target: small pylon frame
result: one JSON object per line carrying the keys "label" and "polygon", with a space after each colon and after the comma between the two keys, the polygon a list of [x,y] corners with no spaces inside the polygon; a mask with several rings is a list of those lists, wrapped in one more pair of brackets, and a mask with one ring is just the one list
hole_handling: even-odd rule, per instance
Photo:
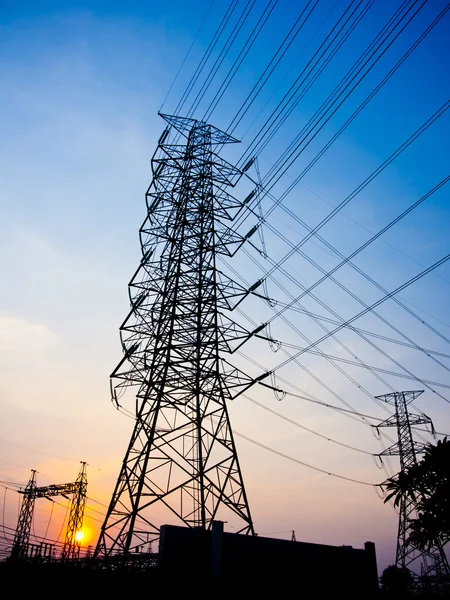
{"label": "small pylon frame", "polygon": [[32,470],[32,474],[25,490],[21,491],[23,498],[11,553],[11,559],[25,559],[29,557],[29,541],[35,503],[36,498],[51,498],[57,496],[67,497],[71,496],[69,518],[64,544],[61,556],[63,560],[78,558],[80,553],[80,542],[77,538],[77,533],[82,531],[87,488],[86,462],[81,462],[82,466],[78,476],[74,483],[57,484],[40,487],[36,486],[36,470]]}
{"label": "small pylon frame", "polygon": [[217,255],[231,256],[246,240],[232,228],[232,222],[246,207],[229,192],[243,173],[217,155],[215,149],[236,140],[207,123],[186,118],[161,115],[169,125],[162,134],[152,161],[153,180],[146,194],[147,215],[140,231],[142,259],[129,284],[131,309],[120,329],[124,357],[111,375],[117,383],[112,389],[113,402],[120,408],[121,396],[129,386],[134,386],[136,399],[135,424],[95,551],[96,557],[129,556],[158,540],[160,524],[173,524],[210,530],[215,519],[230,523],[236,533],[255,534],[226,403],[249,388],[256,381],[230,363],[224,356],[250,337],[250,333],[230,318],[230,312],[250,293],[217,269]]}
{"label": "small pylon frame", "polygon": [[[424,392],[421,390],[411,391],[395,392],[379,396],[377,398],[390,404],[395,408],[394,414],[390,417],[377,425],[377,429],[383,427],[393,427],[397,428],[398,442],[382,452],[379,456],[399,456],[401,472],[405,472],[417,463],[417,455],[423,452],[426,445],[413,439],[413,427],[419,425],[428,425],[434,431],[431,419],[423,413],[417,414],[408,409],[408,405]],[[403,495],[400,500],[396,558],[396,566],[409,569],[414,576],[423,575],[434,578],[449,577],[450,573],[447,559],[441,543],[437,543],[430,546],[425,550],[417,547],[409,541],[410,521],[417,516],[417,501],[408,495]]]}
{"label": "small pylon frame", "polygon": [[80,554],[81,540],[78,536],[82,535],[83,523],[87,492],[87,484],[86,463],[82,461],[82,466],[78,476],[74,484],[65,484],[70,488],[71,500],[68,524],[66,531],[65,541],[61,557],[64,560],[78,558]]}
{"label": "small pylon frame", "polygon": [[23,496],[16,529],[11,552],[11,559],[23,559],[27,556],[35,502],[37,486],[36,485],[36,470],[31,470],[31,476],[23,492]]}

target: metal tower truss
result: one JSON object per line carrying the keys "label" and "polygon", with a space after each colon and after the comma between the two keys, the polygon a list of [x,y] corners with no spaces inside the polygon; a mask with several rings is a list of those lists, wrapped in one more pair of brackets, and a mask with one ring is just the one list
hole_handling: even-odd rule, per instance
{"label": "metal tower truss", "polygon": [[70,488],[70,491],[64,493],[61,495],[71,494],[71,500],[69,518],[62,555],[62,559],[67,559],[78,558],[80,553],[80,543],[81,539],[83,522],[87,491],[86,462],[81,462],[82,466],[78,476],[76,482],[72,484],[65,484],[65,488]]}
{"label": "metal tower truss", "polygon": [[28,548],[35,503],[36,493],[36,470],[32,470],[30,479],[27,484],[23,493],[23,497],[20,510],[17,527],[15,533],[11,554],[11,559],[22,559],[26,557]]}
{"label": "metal tower truss", "polygon": [[[382,452],[379,456],[400,456],[400,472],[404,472],[417,463],[417,455],[424,451],[425,445],[414,440],[412,427],[419,425],[429,425],[433,432],[433,425],[431,419],[424,414],[414,414],[408,410],[408,405],[424,392],[423,390],[415,391],[396,392],[376,397],[396,407],[395,413],[389,418],[377,425],[377,429],[381,427],[393,427],[397,428],[398,442]],[[443,549],[441,545],[432,546],[425,550],[418,548],[408,540],[411,520],[417,517],[417,501],[408,496],[403,495],[400,501],[396,559],[396,566],[410,569],[414,575],[419,575],[416,571],[420,569],[422,575],[438,579],[443,575],[449,575],[448,563]]]}
{"label": "metal tower truss", "polygon": [[11,554],[11,559],[26,558],[31,556],[29,540],[36,498],[51,498],[56,496],[71,497],[69,519],[61,559],[67,559],[78,558],[80,550],[80,542],[77,535],[82,529],[87,489],[86,463],[82,462],[82,467],[75,483],[56,484],[42,487],[36,487],[36,471],[32,469],[32,475],[23,493],[23,498]]}
{"label": "metal tower truss", "polygon": [[[217,268],[217,255],[231,257],[252,233],[242,236],[233,229],[233,222],[244,208],[227,189],[236,185],[243,172],[216,155],[217,146],[238,141],[206,123],[179,117],[161,115],[169,125],[161,136],[152,162],[153,180],[146,194],[147,215],[140,231],[142,259],[129,284],[131,309],[120,329],[124,356],[112,374],[117,383],[112,389],[113,400],[119,409],[122,395],[128,387],[134,386],[136,403],[134,428],[95,551],[96,556],[129,555],[159,537],[159,525],[167,523],[210,529],[213,520],[228,521],[237,533],[254,534],[253,526],[226,404],[257,381],[224,359],[254,334],[231,319],[229,314],[252,290],[246,290]],[[181,143],[168,143],[169,138],[180,139]]]}

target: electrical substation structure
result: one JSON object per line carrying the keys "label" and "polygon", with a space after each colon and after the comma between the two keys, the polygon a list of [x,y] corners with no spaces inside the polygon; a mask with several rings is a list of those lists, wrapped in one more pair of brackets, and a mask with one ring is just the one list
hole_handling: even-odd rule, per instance
{"label": "electrical substation structure", "polygon": [[[442,545],[438,540],[424,549],[419,548],[408,539],[411,532],[410,520],[417,517],[417,509],[418,499],[414,500],[411,496],[403,494],[400,499],[396,558],[396,567],[409,569],[416,578],[419,574],[424,581],[429,581],[436,591],[439,587],[440,582],[447,580],[450,575],[449,565]],[[390,417],[377,425],[377,428],[388,427],[395,427],[397,431],[398,442],[383,451],[379,456],[399,456],[400,462],[400,473],[404,473],[413,466],[417,464],[417,455],[424,451],[426,445],[413,439],[413,427],[419,425],[429,425],[433,432],[433,425],[431,419],[425,414],[415,414],[408,409],[408,405],[424,392],[423,390],[395,392],[379,396],[377,398],[390,404],[395,408],[394,414]]]}
{"label": "electrical substation structure", "polygon": [[77,537],[77,533],[82,531],[87,489],[86,463],[82,462],[80,471],[74,483],[56,484],[40,487],[36,486],[36,470],[32,470],[30,479],[24,490],[20,492],[23,496],[19,517],[11,552],[11,559],[42,558],[54,558],[52,545],[45,542],[41,544],[30,544],[30,536],[36,499],[41,498],[51,499],[57,496],[62,496],[68,500],[70,496],[70,509],[64,544],[60,559],[65,560],[78,558],[80,553],[80,543]]}
{"label": "electrical substation structure", "polygon": [[235,232],[231,223],[246,207],[226,190],[236,184],[252,160],[241,171],[218,156],[218,147],[238,141],[205,122],[176,116],[160,115],[169,124],[162,134],[152,161],[153,180],[146,194],[147,215],[140,231],[142,259],[129,284],[131,309],[120,329],[124,357],[111,375],[119,382],[112,389],[112,398],[118,409],[125,389],[134,385],[136,400],[135,424],[95,551],[95,557],[127,556],[149,548],[159,538],[160,524],[167,523],[211,531],[213,520],[232,521],[235,532],[253,536],[254,529],[226,404],[256,382],[224,358],[252,335],[227,316],[249,292],[218,270],[216,260],[218,255],[232,256],[246,239]]}

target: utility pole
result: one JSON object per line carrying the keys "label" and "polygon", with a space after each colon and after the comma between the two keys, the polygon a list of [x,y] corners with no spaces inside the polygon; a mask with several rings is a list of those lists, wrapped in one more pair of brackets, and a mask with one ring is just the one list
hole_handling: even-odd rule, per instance
{"label": "utility pole", "polygon": [[[417,455],[424,451],[425,445],[414,440],[412,427],[419,425],[429,425],[433,428],[432,420],[424,414],[416,414],[408,410],[408,405],[424,392],[423,390],[398,392],[377,396],[377,398],[395,407],[395,413],[389,418],[377,425],[377,429],[383,427],[393,427],[397,428],[398,442],[382,452],[379,456],[399,456],[401,474],[417,464]],[[396,566],[400,568],[408,568],[417,577],[418,573],[412,569],[420,567],[420,575],[437,580],[441,578],[443,574],[449,575],[448,563],[441,544],[437,543],[429,546],[427,550],[420,549],[409,541],[410,528],[409,521],[417,516],[417,501],[407,495],[403,495],[400,500],[396,558]]]}
{"label": "utility pole", "polygon": [[237,140],[206,123],[180,117],[161,115],[168,125],[161,136],[152,162],[153,180],[146,194],[147,216],[140,230],[142,259],[129,284],[131,309],[120,329],[124,357],[111,375],[119,381],[112,389],[113,400],[119,409],[123,393],[131,386],[136,399],[135,424],[95,551],[95,556],[129,555],[143,544],[159,538],[159,525],[172,524],[211,530],[213,521],[229,521],[237,533],[254,534],[253,526],[226,403],[249,388],[255,381],[226,360],[223,355],[232,351],[237,342],[241,344],[252,335],[230,318],[229,313],[249,293],[217,268],[217,258],[222,255],[230,257],[253,232],[241,237],[232,228],[233,219],[246,208],[226,190],[237,182],[245,169],[239,170],[218,156],[218,148]]}

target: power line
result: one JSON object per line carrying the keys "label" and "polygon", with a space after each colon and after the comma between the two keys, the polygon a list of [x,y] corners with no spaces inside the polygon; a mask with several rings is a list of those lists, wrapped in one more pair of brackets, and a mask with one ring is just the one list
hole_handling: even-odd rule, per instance
{"label": "power line", "polygon": [[236,40],[236,39],[254,7],[256,0],[248,0],[243,10],[231,32],[224,46],[218,56],[205,80],[186,114],[188,118],[192,116],[202,100],[216,75],[226,56]]}
{"label": "power line", "polygon": [[[405,339],[412,343],[416,349],[421,351],[431,358],[424,348],[415,343],[412,339],[401,331],[389,321],[374,310],[371,313]],[[358,328],[351,328],[360,337],[382,354],[407,373],[413,375],[411,372],[404,367],[390,355],[368,339]],[[388,291],[350,261],[347,263],[379,289],[385,293]],[[330,279],[359,303],[366,308],[368,305],[332,276],[331,275]],[[345,321],[340,316],[315,295],[310,292],[309,295],[317,302],[338,318],[341,323]],[[266,223],[266,226],[291,247],[295,247],[294,244],[273,227]],[[319,269],[322,273],[326,274],[326,271],[322,268],[306,254],[300,250],[296,250],[302,257]],[[279,270],[293,282],[297,286],[306,291],[305,287],[301,285],[282,268]],[[414,316],[424,325],[434,331],[434,328],[423,319],[411,311]],[[330,248],[334,248],[319,235],[317,237]],[[450,343],[450,340],[438,332],[439,337]],[[338,250],[334,249],[335,253],[342,258],[345,258]],[[279,283],[272,275],[271,279],[282,289]],[[315,317],[311,315],[313,319],[325,330],[327,329],[321,325]],[[395,298],[392,299],[402,307],[404,305]],[[333,338],[343,347],[346,347],[337,338]],[[441,362],[435,360],[437,363],[446,368]],[[300,303],[300,310],[306,310]],[[410,313],[410,309],[405,307],[406,311]],[[350,354],[359,360],[354,354],[350,352]],[[290,295],[291,299],[294,300],[294,296]],[[275,265],[274,261],[270,262]],[[270,261],[268,257],[264,257]]]}
{"label": "power line", "polygon": [[[270,130],[284,112],[308,77],[314,69],[326,55],[329,49],[343,31],[345,26],[354,15],[362,3],[362,0],[360,0],[355,9],[346,17],[347,13],[356,2],[352,0],[333,27],[317,50],[291,86],[277,106],[266,120],[241,158],[239,163],[243,164],[251,154],[256,154],[261,143],[267,136]],[[330,37],[332,38],[328,45],[320,54],[322,48]],[[313,65],[306,76],[305,73],[312,62]],[[338,28],[338,32],[332,37],[334,30]],[[319,57],[315,63],[313,61],[319,53]]]}
{"label": "power line", "polygon": [[215,0],[212,0],[204,18],[189,48],[181,65],[178,70],[176,75],[172,82],[172,83],[161,105],[159,112],[162,112],[164,105],[176,82],[191,52],[194,45],[197,40],[202,29],[211,11],[214,4],[215,4]]}
{"label": "power line", "polygon": [[[398,340],[382,334],[372,331],[355,327],[350,325],[348,329],[367,336],[376,338],[394,344],[416,350],[425,351],[423,352],[450,359],[450,354],[449,354],[428,348],[421,348],[416,344],[410,344],[401,340]],[[292,303],[284,303],[279,300],[275,300],[276,304],[284,308],[289,306],[289,310],[331,324],[338,325],[340,321],[328,317],[324,315],[320,315],[304,308],[289,305]]]}
{"label": "power line", "polygon": [[[363,417],[366,419],[370,419],[378,421],[380,417],[376,417],[362,413],[353,409],[347,409],[326,403],[317,399],[304,396],[290,392],[286,390],[280,389],[273,386],[260,381],[259,384],[260,385],[267,388],[289,396],[317,404],[330,409],[343,413],[353,414],[356,416]],[[363,424],[371,426],[370,424],[362,422]],[[281,380],[283,379],[280,377],[278,378]]]}
{"label": "power line", "polygon": [[[317,345],[346,326],[372,310],[399,292],[408,287],[426,275],[446,262],[450,259],[450,254],[448,254],[417,275],[401,285],[375,302],[373,304],[342,324],[337,327],[331,332],[322,337],[307,347],[296,353],[295,358],[299,357],[301,355]],[[279,369],[290,361],[290,359],[277,366],[274,370]],[[418,381],[422,381],[419,378]]]}
{"label": "power line", "polygon": [[[377,53],[396,31],[409,12],[419,0],[414,0],[411,6],[406,10],[405,14],[401,15],[402,8],[410,2],[406,0],[403,4],[378,34],[327,98],[291,143],[278,160],[276,166],[271,169],[264,179],[266,188],[269,181],[274,181],[272,188],[280,178],[279,174],[282,166],[289,164],[283,172],[285,173],[321,130],[359,85],[421,9],[428,0],[425,0],[419,8],[377,57]],[[285,116],[277,129],[280,127],[301,99],[298,98]],[[362,75],[342,99],[343,94],[360,73]],[[316,129],[315,133],[299,151],[301,146]],[[306,94],[315,79],[302,95]],[[324,119],[325,120],[317,130],[318,124]],[[394,20],[400,15],[398,22]],[[338,103],[333,110],[331,110],[336,103]],[[368,69],[364,70],[367,65]]]}
{"label": "power line", "polygon": [[[438,392],[432,388],[422,379],[418,377],[412,373],[397,361],[391,356],[380,348],[375,344],[369,340],[366,340],[368,343],[406,372],[413,378],[421,383],[435,394],[444,399],[447,403],[448,401],[446,398]],[[333,366],[339,370],[348,378],[370,397],[373,398],[373,396],[366,390],[365,390],[360,386],[350,377],[345,372],[340,369],[332,362]],[[331,336],[345,349],[349,351],[343,343],[337,338],[335,336],[333,332],[329,332],[327,335]],[[300,333],[292,323],[288,322],[292,328],[298,332],[304,339],[307,339],[305,335]],[[308,373],[323,385],[325,385],[308,370],[307,371]],[[307,370],[304,366],[295,359],[296,364],[302,368],[302,369]],[[358,357],[350,352],[350,354],[362,364],[364,364]],[[372,372],[375,376],[382,381],[384,381],[373,370]],[[327,386],[325,386],[331,393],[337,397],[335,393]],[[342,328],[346,325],[344,320],[341,319]],[[285,289],[277,282],[274,278],[274,280],[280,288]],[[290,277],[295,284],[298,285],[298,282],[294,279]],[[338,315],[328,307],[326,308],[338,316]],[[385,403],[380,403],[385,409],[386,409]],[[321,326],[325,331],[329,331],[328,330],[321,325]],[[393,391],[395,390],[385,382]],[[315,299],[320,302],[318,298],[314,296]],[[286,320],[284,316],[280,317],[284,320]],[[343,402],[345,403],[342,398],[338,398]],[[287,275],[283,268],[281,270]],[[362,303],[366,308],[367,304]],[[375,316],[379,313],[374,312]],[[273,308],[269,303],[269,307],[270,305],[273,310]],[[286,294],[288,292],[284,290]],[[264,325],[260,327],[261,329]],[[365,340],[364,336],[360,336],[364,338]]]}
{"label": "power line", "polygon": [[255,445],[283,458],[290,461],[305,467],[332,477],[364,485],[371,486],[380,485],[340,475],[320,468],[285,454],[274,449],[251,438],[234,430],[235,435],[236,435]]}
{"label": "power line", "polygon": [[[367,390],[360,384],[355,381],[349,374],[335,364],[331,359],[327,358],[331,365],[342,374],[361,391],[363,391],[369,398],[377,403],[384,410],[388,411],[386,404],[380,402]],[[324,382],[323,380],[318,377],[297,360],[293,361],[303,370],[306,372],[330,393],[346,406],[350,407],[350,404],[347,402]],[[299,331],[297,327],[283,315],[281,317],[288,325],[290,329],[298,333],[307,343],[311,343],[311,340],[307,338],[305,334]],[[357,359],[364,366],[368,368],[368,366],[359,359],[337,338],[334,335],[333,338],[348,352]],[[286,295],[290,296],[290,294],[279,282],[274,279],[277,285],[283,290]],[[389,386],[375,371],[371,371],[375,376],[387,386]],[[282,345],[281,346],[282,350],[287,356],[291,356]],[[270,309],[274,310],[274,306],[269,302]],[[322,329],[328,332],[328,330],[319,323]],[[259,330],[265,327],[264,324],[257,329]],[[256,363],[248,357],[245,357],[251,362]],[[293,280],[294,283],[298,284],[297,280]],[[237,274],[241,280],[242,278]],[[254,332],[252,335],[256,335]]]}
{"label": "power line", "polygon": [[[318,286],[329,278],[343,266],[350,262],[351,260],[395,225],[406,216],[444,186],[450,179],[450,175],[448,175],[430,190],[375,234],[329,271],[324,274],[323,277],[318,280],[307,289],[299,296],[291,302],[291,305],[300,300]],[[277,316],[289,308],[289,304],[269,320],[269,322],[274,320]]]}
{"label": "power line", "polygon": [[244,60],[254,44],[261,31],[267,22],[271,14],[278,2],[278,0],[269,0],[264,11],[235,61],[214,97],[206,111],[203,118],[204,121],[209,120],[214,111],[230,84]]}
{"label": "power line", "polygon": [[[309,163],[296,178],[289,188],[285,192],[287,195],[296,186],[323,155],[340,136],[367,105],[384,86],[405,61],[440,21],[450,9],[450,5],[447,5],[428,27],[408,49],[386,75],[358,107],[313,159]],[[277,167],[274,164],[272,171]]]}
{"label": "power line", "polygon": [[245,394],[242,395],[252,403],[267,411],[292,424],[310,433],[335,444],[352,450],[361,453],[368,455],[373,456],[373,452],[366,451],[344,443],[334,439],[330,437],[320,433],[297,422],[274,410],[251,398]]}
{"label": "power line", "polygon": [[[397,158],[433,124],[447,111],[450,106],[450,100],[448,100],[403,143],[352,192],[315,227],[296,245],[266,273],[265,277],[269,276],[283,264],[296,250],[302,246],[337,214],[345,206],[350,202],[389,165]],[[279,202],[287,196],[286,191],[281,197]],[[265,219],[268,217],[266,213]]]}
{"label": "power line", "polygon": [[191,91],[199,77],[204,67],[215,47],[235,9],[239,0],[234,0],[228,7],[218,27],[215,32],[213,37],[206,50],[189,83],[181,97],[175,109],[174,113],[178,115],[185,103]]}
{"label": "power line", "polygon": [[[19,444],[15,443],[2,439],[1,438],[0,442],[33,452],[41,454],[55,458],[72,462],[76,462],[79,463],[79,461],[75,461],[75,459],[65,457],[52,453],[50,453],[43,451],[35,449]],[[19,467],[22,468],[27,468],[25,467]]]}
{"label": "power line", "polygon": [[[358,383],[347,373],[335,364],[331,359],[326,357],[325,352],[319,351],[335,368],[355,385],[359,390],[364,392],[369,398],[379,404],[384,410],[388,410],[386,404],[378,401],[371,393]],[[328,391],[343,403],[349,405],[347,403],[319,378],[303,365],[295,359],[295,363],[323,386]],[[362,365],[369,370],[371,368],[352,352],[347,347],[343,342],[333,335],[333,339]],[[397,361],[369,340],[365,340],[371,345],[416,379],[419,379],[411,373]],[[291,329],[299,334],[308,344],[312,341],[306,337],[291,321],[287,320],[285,316],[281,314],[281,319],[286,322]],[[390,385],[373,370],[370,372],[385,385],[395,391]],[[292,297],[292,295],[272,276],[273,281],[283,290],[285,294]],[[289,279],[291,279],[294,284],[299,285],[298,281],[289,275]],[[345,322],[329,307],[326,308],[340,318],[340,322]],[[320,323],[317,324],[325,331],[330,331]],[[285,354],[290,356],[288,352],[281,346]],[[312,296],[318,301],[325,306],[316,296]],[[269,302],[270,308],[275,311],[273,305]],[[288,276],[282,267],[281,271]],[[264,324],[257,329],[265,328]],[[258,263],[251,257],[257,265]],[[359,334],[364,339],[363,334]]]}
{"label": "power line", "polygon": [[[241,107],[231,122],[226,131],[232,135],[239,124],[275,70],[308,20],[320,0],[316,0],[310,11],[302,22],[298,25],[303,16],[313,0],[309,0],[303,9],[292,27],[280,45],[263,72],[243,103]],[[281,53],[269,73],[265,78],[258,91],[255,91],[280,52]],[[253,96],[252,101],[249,100]]]}
{"label": "power line", "polygon": [[[315,350],[310,350],[309,353],[324,358],[362,368],[375,372],[383,373],[389,375],[406,379],[417,381],[417,376],[412,374],[410,375],[401,373],[380,367],[377,367],[363,363],[343,358],[338,356],[326,354],[324,352]],[[427,384],[447,389],[450,389],[450,384],[423,379],[420,380]],[[303,347],[293,344],[285,342],[279,342],[285,347],[296,350],[302,350]],[[262,336],[258,336],[263,340]]]}

